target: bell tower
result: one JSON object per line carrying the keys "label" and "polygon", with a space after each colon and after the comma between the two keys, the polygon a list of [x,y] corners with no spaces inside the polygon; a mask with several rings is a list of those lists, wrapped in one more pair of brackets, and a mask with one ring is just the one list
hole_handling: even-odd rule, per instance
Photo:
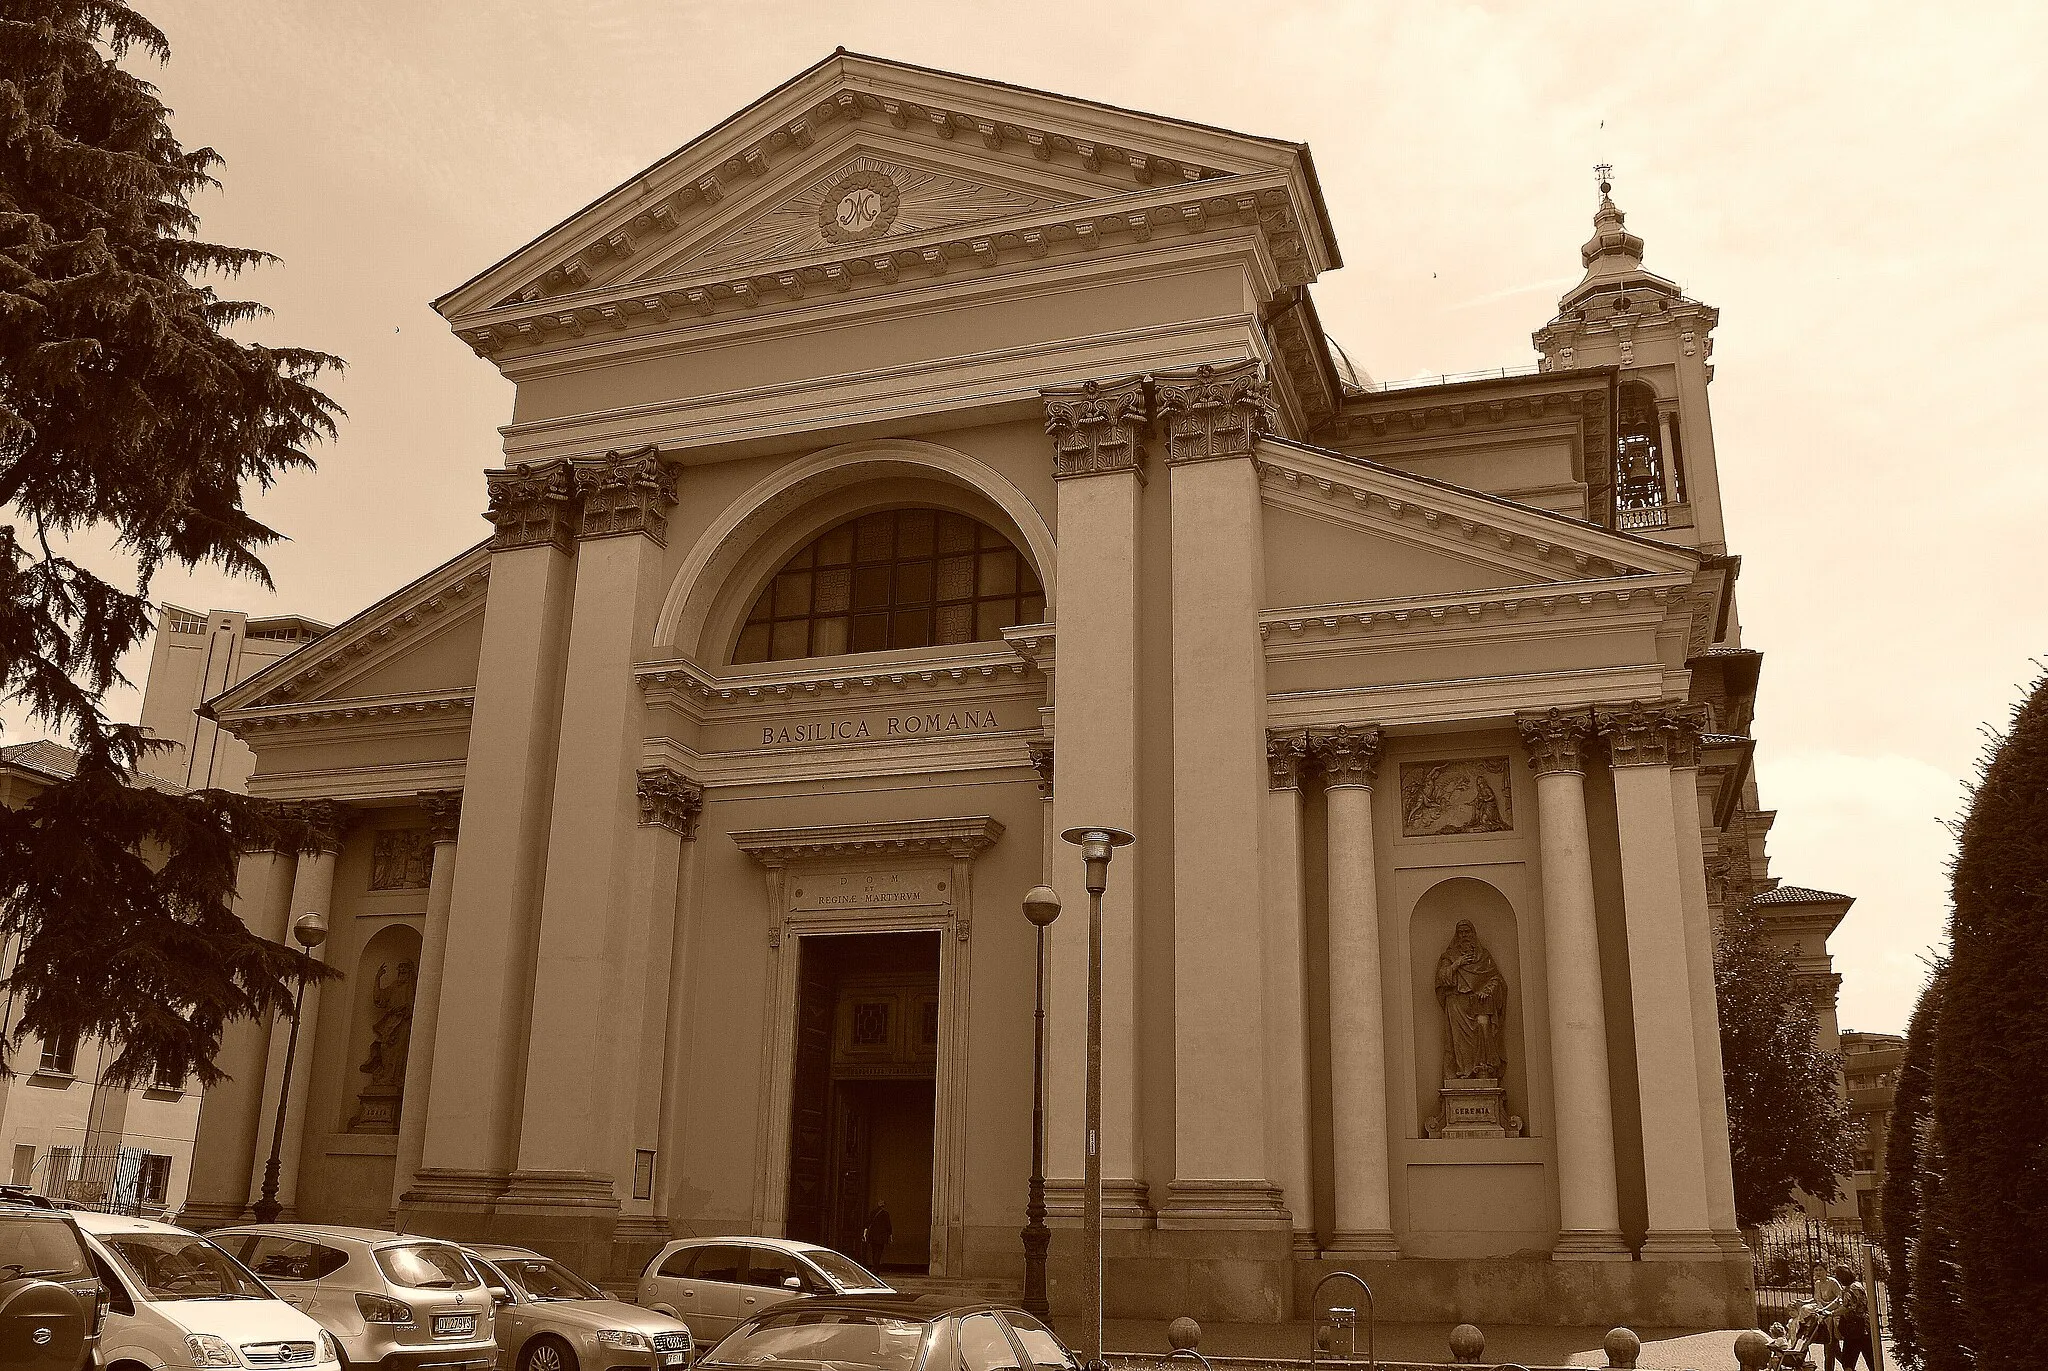
{"label": "bell tower", "polygon": [[1532,335],[1545,372],[1607,365],[1620,368],[1617,390],[1616,525],[1623,530],[1720,554],[1726,545],[1708,399],[1716,309],[1687,297],[1675,283],[1643,268],[1644,239],[1626,230],[1625,216],[1612,199],[1611,165],[1596,167],[1601,198],[1595,214],[1593,235],[1581,248],[1584,278],[1561,298],[1556,316]]}

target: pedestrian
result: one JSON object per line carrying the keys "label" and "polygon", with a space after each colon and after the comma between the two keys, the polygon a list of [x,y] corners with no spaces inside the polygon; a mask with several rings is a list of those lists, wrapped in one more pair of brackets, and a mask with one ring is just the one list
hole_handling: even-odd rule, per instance
{"label": "pedestrian", "polygon": [[893,1235],[893,1223],[885,1202],[878,1202],[873,1210],[861,1235],[864,1249],[863,1256],[871,1270],[880,1271],[882,1261]]}
{"label": "pedestrian", "polygon": [[1829,1305],[1831,1335],[1826,1344],[1826,1362],[1828,1371],[1834,1371],[1838,1363],[1846,1371],[1852,1371],[1858,1364],[1875,1371],[1868,1293],[1851,1268],[1845,1264],[1834,1267],[1834,1278],[1841,1292]]}

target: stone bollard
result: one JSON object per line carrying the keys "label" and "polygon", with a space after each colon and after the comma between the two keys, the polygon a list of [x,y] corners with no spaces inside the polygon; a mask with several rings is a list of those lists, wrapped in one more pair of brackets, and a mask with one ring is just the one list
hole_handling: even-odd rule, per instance
{"label": "stone bollard", "polygon": [[1462,1365],[1474,1365],[1479,1363],[1485,1351],[1486,1341],[1483,1332],[1474,1324],[1464,1323],[1454,1327],[1449,1337],[1449,1347],[1454,1363]]}
{"label": "stone bollard", "polygon": [[1636,1368],[1641,1348],[1640,1338],[1626,1327],[1618,1327],[1607,1333],[1603,1344],[1609,1368]]}
{"label": "stone bollard", "polygon": [[1167,1338],[1172,1351],[1198,1351],[1202,1333],[1199,1323],[1191,1317],[1181,1316],[1171,1321],[1167,1330]]}
{"label": "stone bollard", "polygon": [[1739,1333],[1733,1346],[1738,1366],[1744,1371],[1761,1371],[1767,1364],[1771,1356],[1770,1341],[1761,1333],[1753,1328]]}

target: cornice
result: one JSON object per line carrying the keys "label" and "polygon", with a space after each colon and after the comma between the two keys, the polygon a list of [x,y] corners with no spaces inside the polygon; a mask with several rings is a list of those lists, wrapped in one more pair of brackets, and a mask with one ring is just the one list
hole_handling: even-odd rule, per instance
{"label": "cornice", "polygon": [[1268,695],[1268,722],[1274,728],[1327,728],[1369,718],[1384,729],[1491,721],[1507,724],[1517,713],[1580,708],[1590,704],[1621,703],[1656,695],[1682,685],[1669,679],[1660,665],[1645,665],[1401,682],[1396,684],[1328,687],[1272,692]]}
{"label": "cornice", "polygon": [[1050,622],[1030,625],[1020,625],[1002,630],[1004,640],[1014,654],[1047,675],[1052,675],[1056,664],[1056,629]]}
{"label": "cornice", "polygon": [[814,702],[868,705],[899,697],[991,684],[1022,684],[1037,677],[1033,664],[1000,646],[974,652],[884,665],[830,666],[734,676],[717,674],[689,660],[649,663],[635,667],[635,675],[648,698],[683,702],[708,713],[726,708]]}
{"label": "cornice", "polygon": [[973,271],[1058,257],[1089,258],[1111,243],[1121,248],[1149,243],[1156,234],[1198,239],[1221,231],[1252,230],[1273,263],[1280,286],[1302,285],[1314,279],[1315,270],[1283,176],[1267,174],[1093,200],[965,227],[956,227],[779,262],[765,269],[729,269],[575,291],[554,297],[510,301],[458,320],[457,334],[481,356],[491,357],[591,335],[620,340],[687,329],[700,320],[788,307],[809,297],[891,292],[960,270]]}
{"label": "cornice", "polygon": [[1370,637],[1380,640],[1434,635],[1492,625],[1559,623],[1618,614],[1643,615],[1650,622],[1661,621],[1673,613],[1691,614],[1689,583],[1684,578],[1667,575],[1621,578],[1457,592],[1447,595],[1264,611],[1259,615],[1259,630],[1270,657],[1285,657],[1289,646],[1344,643]]}
{"label": "cornice", "polygon": [[767,867],[781,866],[790,862],[831,858],[921,855],[972,858],[996,843],[1005,827],[989,815],[961,818],[934,819],[737,831],[729,835],[736,846]]}
{"label": "cornice", "polygon": [[221,713],[219,723],[244,741],[285,732],[317,732],[327,737],[339,732],[361,732],[367,735],[390,736],[395,733],[434,732],[467,728],[474,701],[474,687],[449,690],[266,706],[252,706]]}

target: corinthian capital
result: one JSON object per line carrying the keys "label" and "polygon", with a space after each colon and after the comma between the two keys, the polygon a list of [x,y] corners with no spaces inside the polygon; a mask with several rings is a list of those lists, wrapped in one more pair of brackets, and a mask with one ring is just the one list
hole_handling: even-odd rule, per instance
{"label": "corinthian capital", "polygon": [[702,788],[668,767],[642,768],[637,775],[637,790],[641,826],[663,826],[677,833],[686,840],[693,839],[703,800]]}
{"label": "corinthian capital", "polygon": [[642,533],[664,546],[667,527],[666,511],[676,502],[676,475],[671,465],[663,460],[657,448],[650,445],[629,453],[609,452],[595,463],[578,463],[575,472],[575,489],[582,502],[580,534],[584,539]]}
{"label": "corinthian capital", "polygon": [[1371,788],[1375,782],[1381,747],[1381,733],[1377,726],[1347,726],[1330,731],[1310,733],[1307,743],[1308,751],[1323,772],[1326,787],[1353,786]]}
{"label": "corinthian capital", "polygon": [[1077,386],[1049,388],[1041,392],[1047,410],[1046,429],[1055,447],[1055,479],[1127,471],[1143,472],[1142,430],[1146,422],[1146,397],[1142,375],[1104,381],[1090,380]]}
{"label": "corinthian capital", "polygon": [[489,544],[494,552],[550,544],[566,552],[573,549],[578,511],[574,477],[570,463],[560,459],[542,463],[520,463],[510,468],[486,471],[490,503],[486,516],[498,530]]}
{"label": "corinthian capital", "polygon": [[339,854],[347,831],[354,819],[354,813],[347,805],[329,798],[287,802],[280,807],[284,818],[305,826],[298,848],[303,853]]}
{"label": "corinthian capital", "polygon": [[1704,706],[1688,705],[1666,711],[1666,724],[1671,755],[1670,765],[1675,769],[1695,768],[1698,764],[1698,746],[1701,738],[1706,731],[1707,712]]}
{"label": "corinthian capital", "polygon": [[1267,430],[1271,392],[1257,360],[1220,365],[1205,364],[1191,369],[1156,372],[1153,376],[1155,414],[1165,430],[1168,464],[1250,456],[1257,437]]}
{"label": "corinthian capital", "polygon": [[1516,722],[1532,768],[1539,776],[1557,774],[1584,774],[1585,753],[1593,731],[1593,719],[1588,711],[1569,712],[1554,708],[1544,712],[1517,713]]}
{"label": "corinthian capital", "polygon": [[1598,731],[1606,739],[1611,766],[1669,766],[1672,762],[1673,712],[1665,708],[1642,702],[1635,702],[1623,707],[1598,711],[1596,717]]}
{"label": "corinthian capital", "polygon": [[1266,751],[1269,769],[1269,789],[1275,791],[1298,789],[1309,760],[1308,736],[1305,731],[1287,732],[1270,729],[1267,736]]}
{"label": "corinthian capital", "polygon": [[421,792],[415,798],[429,820],[430,840],[436,843],[456,841],[458,831],[463,791],[459,789]]}
{"label": "corinthian capital", "polygon": [[1037,786],[1042,799],[1049,800],[1053,798],[1055,754],[1054,744],[1051,740],[1030,741],[1027,746],[1030,763],[1037,774]]}

